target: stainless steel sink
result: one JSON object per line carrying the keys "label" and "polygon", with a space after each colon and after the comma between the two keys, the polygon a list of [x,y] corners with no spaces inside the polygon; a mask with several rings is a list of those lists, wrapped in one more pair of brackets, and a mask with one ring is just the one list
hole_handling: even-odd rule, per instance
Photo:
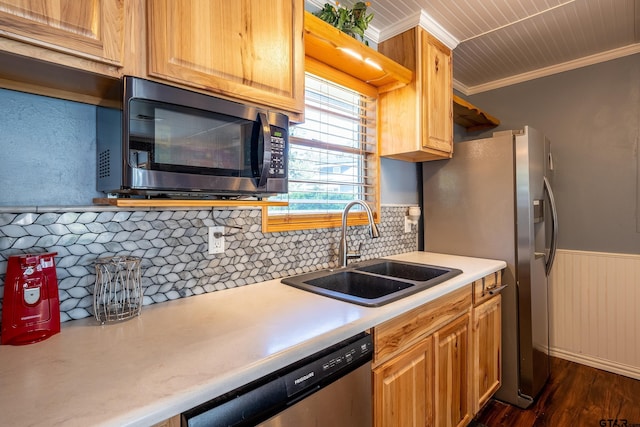
{"label": "stainless steel sink", "polygon": [[365,306],[380,306],[432,287],[463,272],[459,269],[382,259],[377,259],[356,264],[352,264],[347,267],[333,270],[327,270],[295,276],[283,279],[283,283],[305,290],[329,297]]}

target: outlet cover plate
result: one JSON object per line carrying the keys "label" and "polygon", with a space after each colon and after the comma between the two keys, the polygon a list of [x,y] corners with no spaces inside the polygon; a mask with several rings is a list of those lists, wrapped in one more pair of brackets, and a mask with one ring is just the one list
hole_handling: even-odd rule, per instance
{"label": "outlet cover plate", "polygon": [[210,255],[224,253],[224,244],[225,246],[224,237],[224,227],[220,226],[214,226],[208,228],[208,252]]}

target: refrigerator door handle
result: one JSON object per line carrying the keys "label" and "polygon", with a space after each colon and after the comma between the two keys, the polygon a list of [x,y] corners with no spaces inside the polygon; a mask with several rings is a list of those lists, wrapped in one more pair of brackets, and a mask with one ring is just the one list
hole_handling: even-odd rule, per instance
{"label": "refrigerator door handle", "polygon": [[545,269],[547,277],[550,274],[555,258],[557,247],[557,239],[558,227],[557,210],[553,193],[549,182],[546,176],[542,179],[544,179],[544,188],[548,195],[550,203],[551,214],[552,218],[552,230],[551,237],[550,250],[548,258],[545,264]]}

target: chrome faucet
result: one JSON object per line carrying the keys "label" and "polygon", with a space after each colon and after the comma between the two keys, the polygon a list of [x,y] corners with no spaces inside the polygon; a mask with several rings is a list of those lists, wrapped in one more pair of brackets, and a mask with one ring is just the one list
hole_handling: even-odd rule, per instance
{"label": "chrome faucet", "polygon": [[343,211],[342,216],[341,239],[339,249],[339,260],[341,268],[347,266],[348,259],[356,259],[361,257],[360,251],[353,253],[349,253],[347,243],[347,222],[348,212],[354,205],[359,204],[364,208],[367,214],[370,228],[370,236],[377,239],[380,235],[379,231],[374,221],[372,212],[369,206],[364,202],[360,200],[354,200],[346,205]]}

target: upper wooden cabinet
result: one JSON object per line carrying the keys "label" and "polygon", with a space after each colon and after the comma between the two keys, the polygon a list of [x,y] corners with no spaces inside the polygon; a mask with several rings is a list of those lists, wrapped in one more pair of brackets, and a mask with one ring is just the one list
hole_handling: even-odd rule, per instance
{"label": "upper wooden cabinet", "polygon": [[18,0],[1,0],[0,5],[0,87],[88,103],[117,106],[119,102],[119,79],[123,72],[125,13],[124,0],[58,0],[54,1]]}
{"label": "upper wooden cabinet", "polygon": [[20,90],[84,102],[117,106],[121,100],[119,79],[125,74],[158,80],[233,99],[266,106],[295,115],[303,111],[304,87],[303,0],[240,0],[236,1],[214,0],[50,0],[0,0],[0,87]]}
{"label": "upper wooden cabinet", "polygon": [[174,82],[201,90],[216,92],[228,97],[245,100],[290,112],[299,113],[303,111],[304,97],[303,1],[299,0],[154,0],[148,2],[148,71],[150,76]]}
{"label": "upper wooden cabinet", "polygon": [[382,156],[416,162],[449,158],[453,155],[453,113],[452,100],[453,94],[451,52],[448,48],[420,27],[416,27],[379,44],[379,51],[413,71],[415,77],[412,83],[404,87],[380,95],[379,103],[381,121],[380,150]]}
{"label": "upper wooden cabinet", "polygon": [[[64,61],[62,54],[85,59],[118,67],[122,66],[124,13],[123,0],[67,0],[47,1],[25,0],[2,0],[0,10],[0,33],[3,37],[30,45],[46,48],[51,54],[41,53],[38,58],[59,63]],[[14,53],[30,55],[28,47],[23,45],[3,43],[4,50],[11,49]]]}

